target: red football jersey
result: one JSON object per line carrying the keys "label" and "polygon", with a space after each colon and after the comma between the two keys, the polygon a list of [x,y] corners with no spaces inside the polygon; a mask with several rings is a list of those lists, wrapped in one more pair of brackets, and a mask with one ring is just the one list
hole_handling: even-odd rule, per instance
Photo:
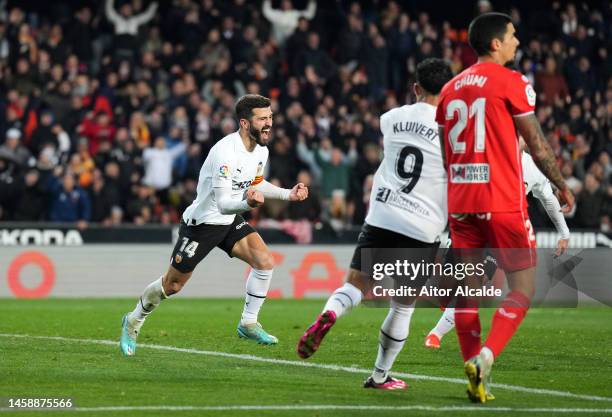
{"label": "red football jersey", "polygon": [[437,123],[443,127],[448,179],[448,208],[450,213],[473,213],[523,211],[527,204],[523,183],[521,157],[513,117],[520,117],[534,112],[536,95],[527,78],[519,73],[492,62],[484,62],[473,65],[459,74],[446,84],[440,93],[436,116]]}

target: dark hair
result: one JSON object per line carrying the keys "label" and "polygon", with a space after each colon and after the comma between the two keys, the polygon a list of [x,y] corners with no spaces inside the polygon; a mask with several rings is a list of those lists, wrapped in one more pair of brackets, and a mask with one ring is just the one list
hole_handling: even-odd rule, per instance
{"label": "dark hair", "polygon": [[439,94],[442,88],[453,76],[452,70],[445,60],[437,58],[428,58],[419,63],[416,68],[416,80],[419,85],[429,93],[435,95]]}
{"label": "dark hair", "polygon": [[507,29],[507,24],[512,22],[511,18],[507,14],[494,12],[489,13],[485,13],[475,18],[469,25],[468,34],[469,43],[479,56],[483,56],[489,54],[491,41],[495,39],[503,40],[505,34]]}
{"label": "dark hair", "polygon": [[255,108],[264,108],[269,107],[271,103],[270,99],[260,95],[254,94],[248,94],[239,98],[235,106],[236,115],[238,119],[245,119],[250,120],[253,114],[252,110]]}

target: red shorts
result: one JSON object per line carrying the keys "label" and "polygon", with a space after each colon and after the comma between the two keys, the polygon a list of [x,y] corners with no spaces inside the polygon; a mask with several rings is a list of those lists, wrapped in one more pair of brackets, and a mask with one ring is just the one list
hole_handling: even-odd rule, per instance
{"label": "red shorts", "polygon": [[522,212],[508,212],[457,214],[452,214],[448,217],[453,248],[477,249],[484,248],[499,249],[493,251],[500,265],[505,271],[510,272],[529,268],[536,265],[536,241],[532,226],[526,210]]}

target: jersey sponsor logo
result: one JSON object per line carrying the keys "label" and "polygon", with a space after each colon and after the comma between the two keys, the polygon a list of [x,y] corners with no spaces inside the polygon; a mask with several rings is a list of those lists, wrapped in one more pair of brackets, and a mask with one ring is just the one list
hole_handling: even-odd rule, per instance
{"label": "jersey sponsor logo", "polygon": [[234,181],[232,182],[232,186],[233,190],[236,190],[245,189],[249,187],[253,184],[253,180],[249,180],[240,182]]}
{"label": "jersey sponsor logo", "polygon": [[221,178],[225,178],[225,179],[229,178],[229,166],[227,165],[221,165],[219,169],[219,177]]}
{"label": "jersey sponsor logo", "polygon": [[237,225],[236,225],[235,229],[238,230],[242,228],[244,226],[248,224],[246,223],[248,222],[244,221],[242,222]]}
{"label": "jersey sponsor logo", "polygon": [[490,175],[489,164],[485,163],[475,163],[471,164],[450,164],[450,177],[451,183],[489,183],[490,179]]}
{"label": "jersey sponsor logo", "polygon": [[57,246],[78,246],[83,245],[83,240],[79,230],[71,230],[65,231],[54,229],[41,230],[35,229],[16,229],[12,230],[4,229],[0,229],[0,246],[21,246],[34,245]]}
{"label": "jersey sponsor logo", "polygon": [[455,92],[465,86],[470,86],[475,85],[481,88],[484,86],[488,79],[488,77],[480,75],[468,75],[463,77],[455,82],[454,86]]}
{"label": "jersey sponsor logo", "polygon": [[430,217],[431,215],[430,211],[419,203],[419,201],[405,197],[405,193],[399,193],[392,190],[382,187],[378,189],[376,200],[405,211],[425,217]]}
{"label": "jersey sponsor logo", "polygon": [[251,183],[252,186],[254,186],[261,183],[263,180],[263,176],[256,176],[254,180]]}
{"label": "jersey sponsor logo", "polygon": [[527,84],[525,88],[525,92],[528,104],[531,106],[535,106],[536,102],[536,93],[531,84]]}
{"label": "jersey sponsor logo", "polygon": [[390,194],[391,190],[387,188],[383,187],[379,187],[376,194],[376,201],[378,201],[384,203],[386,202]]}

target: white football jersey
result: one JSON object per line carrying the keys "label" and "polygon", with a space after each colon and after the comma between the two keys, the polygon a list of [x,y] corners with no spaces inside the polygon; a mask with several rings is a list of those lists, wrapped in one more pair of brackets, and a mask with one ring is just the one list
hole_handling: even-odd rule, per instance
{"label": "white football jersey", "polygon": [[525,184],[526,194],[533,192],[534,197],[540,200],[545,199],[554,195],[551,184],[545,176],[537,167],[531,156],[526,152],[522,152],[523,180]]}
{"label": "white football jersey", "polygon": [[381,130],[384,136],[384,157],[374,177],[369,211],[365,220],[370,225],[399,233],[420,241],[430,243],[434,242],[445,228],[447,221],[447,176],[443,166],[438,133],[438,126],[435,120],[436,107],[426,103],[417,103],[393,109],[382,115],[380,119]]}
{"label": "white football jersey", "polygon": [[183,219],[187,225],[196,225],[204,223],[224,225],[231,224],[235,218],[235,214],[221,214],[217,206],[213,188],[222,187],[231,188],[231,199],[238,201],[243,200],[245,192],[251,185],[255,185],[263,181],[263,175],[269,152],[267,147],[256,145],[252,153],[246,149],[238,132],[234,132],[223,138],[212,147],[201,169],[197,187],[197,197],[185,211],[183,215]]}

